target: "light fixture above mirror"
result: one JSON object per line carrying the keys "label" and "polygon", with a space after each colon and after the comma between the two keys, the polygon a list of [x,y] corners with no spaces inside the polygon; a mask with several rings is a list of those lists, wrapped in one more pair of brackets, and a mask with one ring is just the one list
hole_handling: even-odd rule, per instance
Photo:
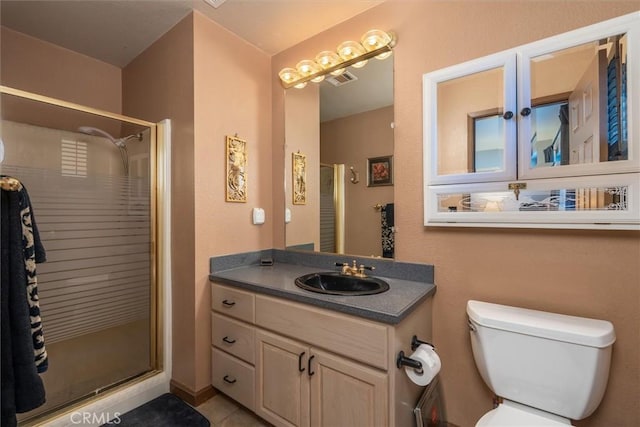
{"label": "light fixture above mirror", "polygon": [[368,60],[374,57],[381,60],[389,57],[396,44],[396,38],[395,33],[373,29],[363,35],[360,43],[353,41],[345,41],[338,46],[337,52],[329,51],[320,52],[313,61],[306,59],[297,63],[296,68],[286,67],[279,72],[279,77],[284,88],[304,88],[310,80],[315,83],[321,82],[326,74],[339,75],[349,66],[359,68],[365,66]]}

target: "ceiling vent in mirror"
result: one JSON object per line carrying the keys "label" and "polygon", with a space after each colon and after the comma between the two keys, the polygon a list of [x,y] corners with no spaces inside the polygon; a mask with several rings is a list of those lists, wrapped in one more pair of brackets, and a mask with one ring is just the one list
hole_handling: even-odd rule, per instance
{"label": "ceiling vent in mirror", "polygon": [[342,74],[335,76],[327,77],[326,81],[336,87],[358,80],[358,77],[348,70],[345,70]]}
{"label": "ceiling vent in mirror", "polygon": [[204,0],[204,2],[215,8],[217,8],[223,4],[226,0]]}

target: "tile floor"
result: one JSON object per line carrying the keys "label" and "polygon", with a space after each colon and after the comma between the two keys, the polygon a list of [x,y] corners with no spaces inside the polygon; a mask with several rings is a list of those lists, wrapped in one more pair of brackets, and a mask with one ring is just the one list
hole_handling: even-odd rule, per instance
{"label": "tile floor", "polygon": [[209,420],[212,427],[269,427],[270,424],[256,416],[251,412],[219,392],[213,397],[199,406],[195,408]]}

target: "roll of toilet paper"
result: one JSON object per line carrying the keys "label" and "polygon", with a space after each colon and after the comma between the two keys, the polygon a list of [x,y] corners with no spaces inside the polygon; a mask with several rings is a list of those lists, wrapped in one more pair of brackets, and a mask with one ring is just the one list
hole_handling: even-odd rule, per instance
{"label": "roll of toilet paper", "polygon": [[422,386],[428,385],[439,372],[441,367],[441,361],[438,355],[435,351],[433,347],[427,344],[421,344],[409,357],[414,360],[419,361],[422,365],[422,372],[411,367],[405,366],[405,372],[411,381],[417,385]]}

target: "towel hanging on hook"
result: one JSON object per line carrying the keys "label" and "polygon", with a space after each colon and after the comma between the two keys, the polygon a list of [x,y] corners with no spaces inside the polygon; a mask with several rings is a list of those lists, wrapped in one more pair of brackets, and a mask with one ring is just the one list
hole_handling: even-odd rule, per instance
{"label": "towel hanging on hook", "polygon": [[0,177],[0,187],[2,190],[9,191],[19,191],[23,189],[22,185],[19,180],[9,176],[3,176],[5,175],[1,176]]}

